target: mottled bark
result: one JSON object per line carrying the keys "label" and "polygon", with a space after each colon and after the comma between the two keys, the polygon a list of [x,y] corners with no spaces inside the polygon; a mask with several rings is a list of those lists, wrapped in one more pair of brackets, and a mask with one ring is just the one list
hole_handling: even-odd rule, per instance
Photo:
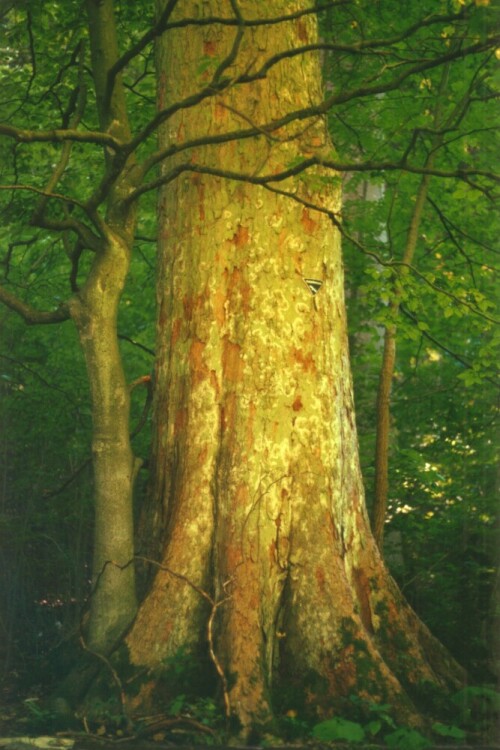
{"label": "mottled bark", "polygon": [[[126,639],[131,663],[156,669],[206,643],[209,610],[196,585],[216,601],[230,595],[217,611],[211,644],[227,678],[231,709],[245,727],[268,721],[273,713],[273,689],[286,685],[321,717],[353,693],[390,701],[402,715],[415,718],[416,712],[406,688],[425,680],[444,686],[461,674],[404,602],[385,569],[369,529],[358,457],[347,338],[339,233],[326,214],[305,206],[303,200],[336,212],[341,200],[336,176],[319,171],[278,185],[290,198],[239,181],[193,173],[183,174],[161,194],[158,284],[158,327],[154,440],[154,526],[158,529],[156,553],[162,565]],[[248,85],[232,85],[193,108],[180,109],[162,128],[161,146],[264,123],[321,100],[319,60],[311,53],[276,64],[264,79]],[[322,118],[291,124],[268,137],[190,149],[177,160],[254,175],[274,173],[307,154],[327,154],[331,148]],[[204,85],[231,48],[235,33],[220,25],[181,28],[163,35],[158,51],[159,107],[181,100]],[[290,22],[246,29],[228,76],[257,68],[272,54],[316,41],[316,21],[309,16]],[[308,4],[278,0],[264,4],[256,1],[240,3],[244,16],[280,15]],[[231,3],[217,0],[204,3],[192,1],[179,4],[183,16],[232,15]],[[153,699],[158,685],[150,680],[130,702],[135,709]],[[304,279],[318,279],[320,290],[314,295]]]}

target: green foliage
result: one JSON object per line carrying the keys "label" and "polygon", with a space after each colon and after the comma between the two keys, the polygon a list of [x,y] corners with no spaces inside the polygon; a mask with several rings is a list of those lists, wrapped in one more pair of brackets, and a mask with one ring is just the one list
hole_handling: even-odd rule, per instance
{"label": "green foliage", "polygon": [[500,718],[500,693],[488,686],[468,686],[457,693],[452,700],[457,710],[457,722],[463,727],[477,731],[486,729],[490,726],[498,726],[498,722]]}
{"label": "green foliage", "polygon": [[53,726],[56,717],[53,711],[40,705],[38,699],[32,698],[24,700],[23,704],[27,712],[27,727],[29,731],[34,731],[38,732],[43,731],[50,730]]}
{"label": "green foliage", "polygon": [[400,728],[385,737],[385,743],[389,748],[393,748],[399,750],[424,750],[431,747],[432,743],[417,730],[406,728]]}
{"label": "green foliage", "polygon": [[432,723],[432,731],[441,737],[446,737],[452,739],[461,740],[466,737],[466,732],[458,727],[453,725],[446,725],[439,722]]}
{"label": "green foliage", "polygon": [[320,722],[312,728],[312,737],[323,742],[342,740],[355,743],[362,742],[365,738],[365,733],[360,724],[338,717]]}
{"label": "green foliage", "polygon": [[356,710],[356,715],[359,721],[363,724],[366,735],[370,737],[374,737],[391,729],[396,729],[396,725],[391,715],[391,708],[390,704],[381,704],[371,701],[367,701],[355,695],[351,695],[350,700]]}
{"label": "green foliage", "polygon": [[[471,669],[475,680],[488,679],[487,632],[495,564],[496,482],[499,363],[498,295],[495,279],[499,215],[494,206],[493,188],[486,178],[431,178],[420,223],[411,268],[401,265],[422,175],[395,170],[350,172],[344,179],[343,234],[351,349],[362,464],[369,506],[373,502],[376,400],[385,326],[397,326],[397,359],[391,398],[390,486],[385,555],[404,593],[435,634]],[[491,102],[498,94],[498,62],[471,56],[443,71],[439,67],[403,81],[396,89],[377,96],[350,100],[331,111],[330,131],[341,160],[366,163],[397,162],[402,153],[409,164],[423,167],[432,152],[437,170],[494,169],[498,162],[499,142]],[[415,55],[437,53],[437,48],[480,38],[497,22],[497,8],[469,6],[469,18],[435,25],[432,35],[423,30],[395,44],[394,58],[411,62]],[[325,39],[361,44],[367,37],[382,38],[400,28],[391,0],[371,4],[361,3],[349,8],[349,22],[338,8],[322,17]],[[380,61],[375,49],[362,55],[325,53],[326,75],[335,91],[352,90],[379,80]],[[421,13],[436,13],[436,3],[426,2],[405,6],[404,26],[417,21]],[[441,139],[437,122],[450,128]],[[384,75],[392,68],[387,57]]]}

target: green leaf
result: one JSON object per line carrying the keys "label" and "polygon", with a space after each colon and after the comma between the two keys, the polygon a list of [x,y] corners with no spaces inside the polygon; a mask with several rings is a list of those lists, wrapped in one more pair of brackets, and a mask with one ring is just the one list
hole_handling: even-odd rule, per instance
{"label": "green leaf", "polygon": [[464,739],[466,736],[466,732],[458,727],[453,725],[445,725],[439,722],[435,722],[432,726],[433,731],[437,734],[443,737],[448,737],[456,739]]}
{"label": "green leaf", "polygon": [[213,57],[205,55],[201,59],[196,71],[197,75],[200,75],[207,71],[212,65],[214,68],[217,63],[218,65],[218,60]]}
{"label": "green leaf", "polygon": [[357,723],[336,716],[335,718],[321,722],[313,727],[312,736],[321,741],[326,741],[343,740],[354,743],[363,741],[365,737],[365,733],[361,725]]}
{"label": "green leaf", "polygon": [[382,720],[371,720],[365,727],[365,732],[372,737],[378,734],[383,725]]}
{"label": "green leaf", "polygon": [[417,731],[412,729],[405,728],[401,728],[385,737],[385,743],[390,748],[395,748],[399,750],[423,750],[432,746],[431,745],[430,741]]}
{"label": "green leaf", "polygon": [[187,697],[183,694],[179,694],[181,695],[176,696],[169,706],[168,710],[169,714],[176,716],[180,713],[184,705]]}

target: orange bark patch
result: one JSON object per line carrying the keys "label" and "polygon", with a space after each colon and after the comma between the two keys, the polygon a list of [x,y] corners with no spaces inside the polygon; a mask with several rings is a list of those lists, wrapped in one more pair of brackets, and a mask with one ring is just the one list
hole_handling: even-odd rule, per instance
{"label": "orange bark patch", "polygon": [[236,394],[233,392],[227,395],[224,405],[221,408],[221,431],[223,435],[228,430],[232,431],[234,427],[236,412],[237,401]]}
{"label": "orange bark patch", "polygon": [[303,407],[303,406],[300,394],[295,399],[293,403],[292,407],[295,412],[300,411]]}
{"label": "orange bark patch", "polygon": [[307,234],[311,235],[315,233],[318,225],[318,222],[312,219],[309,212],[307,208],[303,208],[301,216],[301,222],[304,230]]}
{"label": "orange bark patch", "polygon": [[[202,222],[205,218],[205,212],[204,208],[205,196],[205,185],[200,174],[194,173],[191,176],[191,180],[192,184],[196,187],[198,195],[199,213],[199,217]],[[192,163],[195,163],[195,155],[193,154],[191,159]]]}
{"label": "orange bark patch", "polygon": [[182,320],[178,317],[174,322],[172,328],[171,343],[172,347],[174,347],[179,337],[182,326]]}
{"label": "orange bark patch", "polygon": [[238,343],[230,342],[226,335],[224,339],[223,348],[223,357],[222,366],[224,379],[230,383],[238,383],[241,379],[242,370],[241,347]]}
{"label": "orange bark patch", "polygon": [[245,315],[248,314],[250,307],[251,288],[239,268],[235,267],[232,271],[229,281],[227,294],[228,298],[233,298],[238,291],[241,301],[241,307]]}
{"label": "orange bark patch", "polygon": [[209,57],[215,57],[217,54],[217,47],[215,42],[213,41],[205,41],[203,45],[203,49],[204,55],[208,56]]}
{"label": "orange bark patch", "polygon": [[354,582],[358,601],[360,609],[360,613],[361,619],[365,628],[368,632],[373,633],[374,631],[372,619],[370,600],[370,585],[369,580],[364,571],[359,568],[353,568]]}
{"label": "orange bark patch", "polygon": [[189,354],[189,358],[191,373],[191,377],[193,385],[198,383],[205,379],[208,375],[208,370],[203,358],[203,354],[206,344],[196,338],[191,345]]}
{"label": "orange bark patch", "polygon": [[325,594],[325,574],[323,568],[322,568],[318,566],[315,571],[315,577],[321,594]]}
{"label": "orange bark patch", "polygon": [[308,352],[306,353],[299,349],[294,348],[292,351],[292,357],[295,362],[301,365],[301,366],[305,371],[314,372],[316,371],[316,366],[313,357],[312,352]]}
{"label": "orange bark patch", "polygon": [[196,314],[200,314],[203,310],[205,304],[206,296],[205,292],[200,294],[191,296],[186,294],[183,298],[183,304],[185,319],[190,322]]}
{"label": "orange bark patch", "polygon": [[226,564],[226,571],[228,575],[235,570],[241,563],[242,559],[242,551],[241,544],[226,544],[224,547],[224,552]]}
{"label": "orange bark patch", "polygon": [[[213,297],[213,306],[214,316],[218,326],[222,327],[225,321],[225,315],[226,315],[224,306],[227,298],[226,294],[225,285],[221,283],[217,288]],[[225,271],[223,276],[227,276],[227,271]]]}
{"label": "orange bark patch", "polygon": [[320,147],[324,145],[324,139],[319,136],[314,136],[310,141],[311,146],[316,148]]}
{"label": "orange bark patch", "polygon": [[225,122],[227,119],[228,113],[227,109],[220,104],[216,102],[214,113],[215,121],[219,123]]}
{"label": "orange bark patch", "polygon": [[297,32],[299,40],[303,43],[307,43],[309,38],[308,36],[307,29],[306,25],[303,20],[299,19],[297,23]]}
{"label": "orange bark patch", "polygon": [[240,248],[248,243],[249,237],[249,232],[248,228],[241,225],[239,225],[237,230],[233,236],[232,241],[237,248]]}
{"label": "orange bark patch", "polygon": [[180,408],[176,413],[175,417],[174,426],[174,433],[176,436],[184,430],[187,423],[187,418],[188,414],[186,408]]}
{"label": "orange bark patch", "polygon": [[152,681],[141,684],[137,693],[132,697],[127,698],[127,708],[131,711],[140,709],[143,710],[151,707],[153,700],[155,691],[157,690],[157,685],[156,680],[150,680]]}
{"label": "orange bark patch", "polygon": [[252,402],[249,407],[249,413],[247,425],[247,451],[250,452],[254,445],[254,424],[256,412],[256,405]]}
{"label": "orange bark patch", "polygon": [[338,696],[347,695],[350,693],[357,680],[357,672],[354,657],[355,649],[352,644],[344,648],[336,662],[334,669],[326,672],[326,676],[330,685],[330,694]]}
{"label": "orange bark patch", "polygon": [[271,566],[275,565],[277,561],[277,549],[275,540],[272,540],[269,546],[269,561]]}

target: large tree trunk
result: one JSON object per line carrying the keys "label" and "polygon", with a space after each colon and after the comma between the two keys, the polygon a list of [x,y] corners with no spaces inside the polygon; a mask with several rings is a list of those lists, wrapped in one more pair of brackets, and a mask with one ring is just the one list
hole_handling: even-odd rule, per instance
{"label": "large tree trunk", "polygon": [[[312,705],[319,716],[338,706],[352,693],[389,702],[405,717],[415,716],[414,693],[426,681],[443,687],[460,679],[460,671],[407,606],[384,567],[368,526],[358,457],[347,338],[339,234],[327,215],[304,205],[303,200],[335,212],[340,204],[338,180],[319,171],[300,180],[280,183],[290,198],[244,182],[187,172],[161,193],[158,297],[159,303],[154,446],[156,551],[161,565],[127,640],[131,663],[154,668],[204,647],[226,678],[225,691],[230,707],[245,727],[268,720],[273,714],[273,690],[287,684],[287,710]],[[236,85],[192,108],[181,109],[163,126],[163,146],[264,123],[321,100],[319,61],[310,53],[275,64],[264,79],[249,85]],[[309,154],[327,154],[331,147],[321,117],[290,125],[268,136],[193,149],[177,160],[252,175],[272,173]],[[162,37],[158,55],[160,108],[198,91],[231,48],[236,32],[220,25],[179,29]],[[256,70],[270,55],[316,41],[315,19],[307,15],[295,21],[246,29],[236,60],[226,75]],[[305,2],[247,0],[239,5],[246,18],[276,16],[309,5]],[[218,0],[202,3],[194,0],[179,4],[184,16],[232,15],[230,3]],[[131,704],[136,707],[159,692],[159,682],[145,683]],[[322,283],[316,295],[304,280],[312,278]],[[213,58],[214,66],[199,65]]]}

